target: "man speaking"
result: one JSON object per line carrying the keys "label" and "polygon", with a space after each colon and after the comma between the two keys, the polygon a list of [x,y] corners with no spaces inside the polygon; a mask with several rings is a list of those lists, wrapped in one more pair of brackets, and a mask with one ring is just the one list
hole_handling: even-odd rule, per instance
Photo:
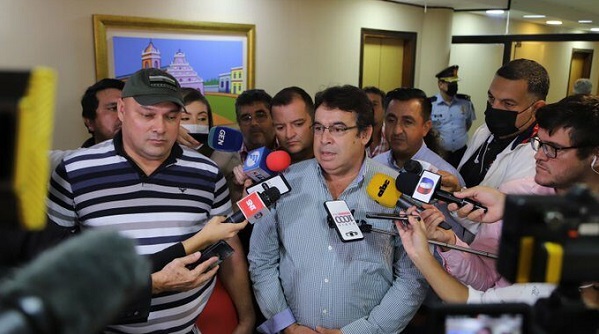
{"label": "man speaking", "polygon": [[368,197],[366,187],[374,173],[383,173],[395,177],[398,173],[365,157],[365,148],[372,134],[373,119],[372,106],[365,93],[355,86],[329,87],[317,95],[315,116],[313,125],[315,158],[293,164],[284,175],[293,190],[281,198],[270,216],[255,224],[250,243],[250,272],[258,304],[268,320],[259,327],[262,332],[271,333],[282,331],[286,333],[398,333],[407,325],[425,297],[427,285],[420,273],[406,255],[398,238],[387,234],[364,233],[364,240],[343,242],[327,215],[324,203],[333,200],[344,200],[358,222],[364,221],[376,228],[392,231],[388,221],[365,219],[366,211],[391,212]]}

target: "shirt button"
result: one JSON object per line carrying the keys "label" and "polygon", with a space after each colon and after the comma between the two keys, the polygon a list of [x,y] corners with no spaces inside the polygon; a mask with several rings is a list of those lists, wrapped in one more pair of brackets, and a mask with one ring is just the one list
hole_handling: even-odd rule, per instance
{"label": "shirt button", "polygon": [[324,280],[325,283],[328,283],[329,281],[328,277],[327,279],[326,277]]}
{"label": "shirt button", "polygon": [[329,245],[328,248],[328,250],[332,250],[333,249],[331,245]]}

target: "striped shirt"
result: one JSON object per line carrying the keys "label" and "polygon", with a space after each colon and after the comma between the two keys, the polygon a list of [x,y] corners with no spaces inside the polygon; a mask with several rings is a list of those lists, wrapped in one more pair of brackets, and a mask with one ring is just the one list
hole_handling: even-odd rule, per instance
{"label": "striped shirt", "polygon": [[[203,155],[175,144],[170,155],[157,170],[148,176],[130,159],[124,151],[120,133],[113,139],[86,149],[78,150],[64,158],[52,175],[47,210],[50,222],[63,227],[78,227],[83,231],[96,228],[117,230],[123,235],[136,240],[138,254],[152,254],[186,239],[202,229],[210,217],[217,215],[227,215],[231,210],[228,189],[224,178],[215,164]],[[169,292],[153,296],[148,322],[109,327],[106,332],[125,333],[148,333],[158,331],[173,333],[188,333],[195,330],[195,321],[205,305],[213,289],[214,279],[201,286],[186,292]]]}
{"label": "striped shirt", "polygon": [[[343,243],[334,228],[329,227],[323,202],[333,200],[316,159],[311,159],[291,165],[285,174],[292,190],[278,201],[270,215],[255,224],[250,243],[250,272],[256,297],[262,311],[268,319],[261,327],[267,334],[279,331],[295,322],[313,329],[317,326],[342,329],[343,333],[397,333],[406,326],[424,299],[428,286],[421,274],[408,257],[398,237],[377,233],[365,233],[365,240]],[[344,190],[338,199],[345,200],[349,208],[353,210],[356,221],[365,221],[377,228],[396,232],[395,226],[388,220],[369,219],[365,217],[366,212],[390,212],[394,210],[383,207],[368,197],[366,187],[375,173],[380,172],[395,178],[396,172],[367,158],[362,166],[359,176]]]}

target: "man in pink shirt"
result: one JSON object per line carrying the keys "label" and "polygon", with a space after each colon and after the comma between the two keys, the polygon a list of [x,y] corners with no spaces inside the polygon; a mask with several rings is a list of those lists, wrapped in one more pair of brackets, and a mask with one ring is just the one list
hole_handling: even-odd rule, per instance
{"label": "man in pink shirt", "polygon": [[[416,265],[423,273],[437,294],[445,301],[462,302],[509,302],[522,301],[532,303],[537,299],[549,295],[553,287],[540,284],[519,285],[513,286],[495,270],[495,260],[460,251],[440,248],[439,254],[443,257],[445,270],[435,261],[426,244],[426,238],[492,253],[497,253],[502,225],[504,194],[491,188],[477,186],[454,194],[461,198],[467,197],[479,202],[488,207],[488,213],[475,209],[469,204],[461,208],[454,204],[449,205],[449,210],[456,210],[459,216],[484,223],[472,243],[468,245],[455,236],[451,230],[444,230],[436,227],[445,217],[431,205],[421,214],[422,222],[412,218],[409,227],[396,223],[406,250]],[[539,126],[537,136],[532,138],[531,145],[535,151],[536,173],[534,179],[523,179],[504,184],[499,188],[507,193],[547,195],[552,194],[564,194],[573,186],[578,183],[586,184],[592,191],[599,192],[599,137],[594,133],[599,126],[599,97],[587,95],[578,95],[566,98],[556,103],[544,106],[537,111],[536,115]]]}

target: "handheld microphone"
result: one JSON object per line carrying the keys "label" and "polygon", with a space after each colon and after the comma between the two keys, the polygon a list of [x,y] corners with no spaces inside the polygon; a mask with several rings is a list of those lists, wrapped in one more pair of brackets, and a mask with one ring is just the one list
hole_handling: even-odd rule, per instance
{"label": "handheld microphone", "polygon": [[114,320],[124,306],[149,283],[150,264],[136,253],[133,241],[120,236],[115,231],[91,231],[75,237],[46,252],[27,266],[20,270],[12,278],[0,284],[0,333],[61,333],[65,334],[96,333]]}
{"label": "handheld microphone", "polygon": [[236,212],[232,215],[225,219],[224,223],[239,223],[246,219],[253,224],[259,219],[263,217],[266,212],[268,212],[268,207],[275,203],[280,197],[280,193],[278,187],[266,188],[262,193],[253,192],[238,201],[237,204],[240,210]]}
{"label": "handheld microphone", "polygon": [[266,165],[268,169],[274,172],[281,172],[285,170],[290,166],[291,162],[291,158],[289,154],[285,151],[281,150],[277,150],[272,152],[266,156]]}
{"label": "handheld microphone", "polygon": [[256,149],[249,152],[246,159],[243,164],[243,172],[250,178],[255,182],[259,182],[266,179],[276,173],[268,168],[266,163],[267,157],[270,153],[269,149],[265,147],[261,147]]}
{"label": "handheld microphone", "polygon": [[[421,205],[403,194],[396,186],[396,180],[387,175],[380,173],[375,173],[367,187],[367,194],[374,200],[381,205],[387,207],[392,208],[397,206],[402,209],[405,210],[412,206],[417,206],[417,212],[424,210]],[[439,224],[439,227],[447,230],[452,228],[447,222],[443,222]],[[408,174],[408,173],[403,173],[399,175]]]}
{"label": "handheld microphone", "polygon": [[241,149],[243,142],[243,137],[242,133],[238,130],[231,128],[223,126],[215,126],[210,129],[208,136],[208,146],[217,151],[233,152],[237,152]]}
{"label": "handheld microphone", "polygon": [[487,208],[481,204],[468,198],[461,199],[446,191],[440,189],[440,175],[427,171],[423,171],[422,175],[418,175],[410,173],[402,173],[397,177],[395,185],[398,190],[408,194],[412,194],[412,197],[427,203],[433,198],[450,203],[454,203],[460,206],[468,204],[472,204],[475,209],[482,209],[486,212]]}

